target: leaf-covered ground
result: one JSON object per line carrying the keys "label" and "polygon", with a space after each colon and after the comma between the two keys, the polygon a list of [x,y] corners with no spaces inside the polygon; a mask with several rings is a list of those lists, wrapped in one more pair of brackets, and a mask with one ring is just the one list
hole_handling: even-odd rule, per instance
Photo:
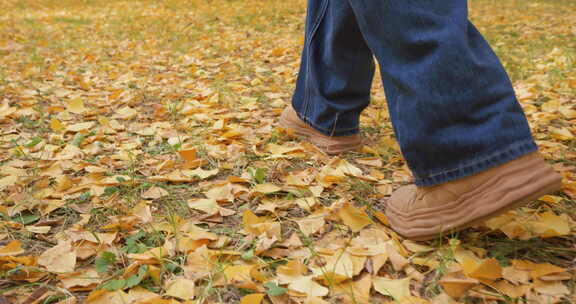
{"label": "leaf-covered ground", "polygon": [[562,191],[479,226],[423,244],[402,240],[389,229],[383,211],[391,191],[410,181],[410,175],[394,141],[380,82],[375,79],[373,103],[363,116],[363,134],[374,142],[361,152],[329,157],[277,127],[278,114],[289,101],[296,76],[303,39],[305,4],[303,0],[168,0],[164,1],[66,0],[4,0],[0,6],[0,304],[9,303],[275,303],[575,303],[576,114],[576,4],[572,1],[475,0],[471,4],[471,17],[501,57],[512,78],[543,155],[564,177]]}

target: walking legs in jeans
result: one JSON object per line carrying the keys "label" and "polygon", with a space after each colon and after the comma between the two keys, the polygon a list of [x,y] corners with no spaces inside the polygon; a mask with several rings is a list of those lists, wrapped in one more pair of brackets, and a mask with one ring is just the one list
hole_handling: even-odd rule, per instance
{"label": "walking legs in jeans", "polygon": [[398,142],[418,185],[434,185],[477,173],[536,150],[526,119],[517,101],[509,79],[498,59],[476,28],[468,20],[466,0],[310,0],[307,20],[306,41],[298,82],[293,101],[293,105],[300,118],[324,134],[334,136],[350,135],[359,132],[359,115],[369,102],[370,88],[374,70],[373,53],[379,62],[392,121]]}
{"label": "walking legs in jeans", "polygon": [[300,71],[291,107],[286,109],[281,118],[281,125],[291,127],[314,142],[344,150],[347,143],[358,143],[359,116],[369,103],[375,56],[379,64],[393,127],[402,152],[415,178],[415,186],[406,186],[394,191],[386,211],[392,227],[402,235],[416,239],[429,239],[441,232],[461,229],[474,222],[506,211],[560,188],[560,177],[538,155],[526,118],[516,98],[510,81],[499,60],[477,29],[468,20],[467,0],[309,0],[305,43]]}

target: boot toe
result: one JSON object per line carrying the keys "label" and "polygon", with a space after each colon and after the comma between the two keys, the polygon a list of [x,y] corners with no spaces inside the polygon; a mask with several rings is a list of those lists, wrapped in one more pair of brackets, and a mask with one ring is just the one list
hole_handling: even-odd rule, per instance
{"label": "boot toe", "polygon": [[399,188],[393,192],[388,202],[388,206],[387,208],[397,212],[408,212],[410,207],[410,202],[414,200],[416,195],[417,190],[417,186],[413,185],[407,185]]}

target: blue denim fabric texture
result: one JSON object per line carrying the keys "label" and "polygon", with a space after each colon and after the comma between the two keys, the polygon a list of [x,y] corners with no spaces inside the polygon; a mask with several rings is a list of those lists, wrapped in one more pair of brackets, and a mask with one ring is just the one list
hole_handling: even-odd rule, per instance
{"label": "blue denim fabric texture", "polygon": [[374,55],[379,63],[393,127],[402,152],[419,186],[431,186],[478,173],[537,150],[524,114],[518,102],[507,74],[492,49],[468,18],[467,0],[309,0],[305,42],[300,70],[292,103],[300,118],[322,133],[331,136],[353,135],[359,132],[359,117],[370,101],[370,89],[375,70]]}

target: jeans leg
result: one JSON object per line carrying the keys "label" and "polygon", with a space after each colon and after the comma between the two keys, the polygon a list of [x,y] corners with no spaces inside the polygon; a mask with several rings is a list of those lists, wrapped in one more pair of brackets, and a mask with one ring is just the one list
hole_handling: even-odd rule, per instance
{"label": "jeans leg", "polygon": [[331,136],[343,136],[358,133],[360,112],[369,105],[370,92],[375,66],[373,56],[361,33],[350,5],[346,0],[309,0],[305,43],[300,70],[292,103],[300,118],[322,133]]}
{"label": "jeans leg", "polygon": [[363,35],[379,62],[395,132],[405,158],[415,177],[416,184],[422,186],[435,185],[477,173],[519,157],[536,150],[526,118],[516,98],[510,81],[498,58],[478,31],[468,20],[467,0],[349,0]]}

